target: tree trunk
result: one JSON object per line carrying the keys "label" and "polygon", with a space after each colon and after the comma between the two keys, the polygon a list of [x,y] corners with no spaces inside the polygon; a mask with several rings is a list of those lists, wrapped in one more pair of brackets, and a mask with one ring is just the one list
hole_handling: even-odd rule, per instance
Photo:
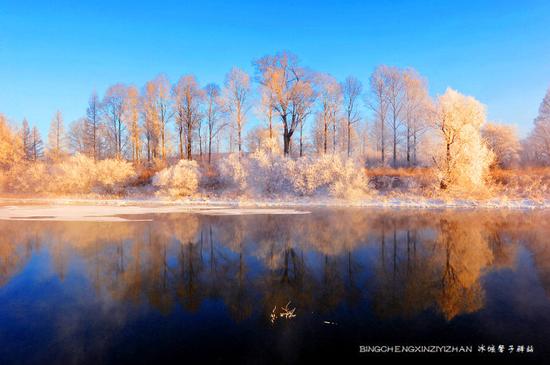
{"label": "tree trunk", "polygon": [[302,157],[303,157],[303,124],[301,121],[300,126],[300,132],[299,149],[299,156]]}
{"label": "tree trunk", "polygon": [[192,125],[189,123],[187,127],[187,158],[188,160],[192,160]]}
{"label": "tree trunk", "polygon": [[348,158],[350,157],[351,153],[351,124],[349,119],[348,117],[347,130],[347,135],[348,139],[347,148],[347,152]]}
{"label": "tree trunk", "polygon": [[208,151],[208,162],[210,165],[211,161],[211,155],[212,137],[212,130],[210,126],[209,128],[209,134]]}
{"label": "tree trunk", "polygon": [[410,128],[411,127],[407,126],[407,144],[406,148],[407,152],[406,152],[407,154],[406,159],[407,157],[407,166],[409,167],[411,166],[410,151],[410,140],[411,136],[410,132]]}
{"label": "tree trunk", "polygon": [[290,150],[290,142],[291,136],[287,128],[285,126],[283,135],[284,145],[284,154],[285,156],[289,156]]}
{"label": "tree trunk", "polygon": [[327,148],[328,132],[328,125],[325,117],[324,119],[324,129],[323,133],[324,145],[324,154],[328,153],[327,152]]}
{"label": "tree trunk", "polygon": [[239,158],[242,154],[242,149],[241,132],[241,127],[239,124],[238,129],[238,150]]}
{"label": "tree trunk", "polygon": [[184,142],[183,137],[183,129],[180,125],[178,132],[179,138],[179,151],[180,159],[182,159],[184,158],[183,145]]}
{"label": "tree trunk", "polygon": [[336,121],[334,118],[333,123],[333,154],[337,153],[336,152]]}

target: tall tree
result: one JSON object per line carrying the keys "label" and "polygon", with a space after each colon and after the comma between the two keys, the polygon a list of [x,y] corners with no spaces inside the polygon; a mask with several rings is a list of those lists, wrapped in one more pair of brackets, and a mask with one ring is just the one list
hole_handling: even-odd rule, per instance
{"label": "tall tree", "polygon": [[261,112],[265,117],[265,122],[266,120],[267,127],[269,134],[269,139],[274,138],[274,133],[273,122],[274,112],[273,108],[274,96],[272,93],[272,90],[265,87],[261,89],[261,102],[260,106]]}
{"label": "tall tree", "polygon": [[127,93],[127,87],[122,84],[115,84],[107,89],[102,104],[103,114],[106,119],[109,126],[110,147],[111,155],[117,158],[121,158],[123,151],[123,135],[125,131],[124,119],[124,110]]}
{"label": "tall tree", "polygon": [[371,95],[367,100],[368,105],[374,114],[374,133],[380,153],[381,161],[383,166],[385,163],[386,131],[387,115],[389,106],[383,74],[383,66],[378,66],[369,79]]}
{"label": "tall tree", "polygon": [[280,119],[282,125],[283,135],[283,149],[285,156],[289,156],[292,137],[295,131],[305,119],[310,112],[313,103],[315,99],[315,94],[312,86],[311,75],[306,69],[300,66],[296,56],[287,52],[284,52],[273,55],[267,55],[254,62],[257,72],[257,76],[260,83],[272,97],[270,98],[271,106]]}
{"label": "tall tree", "polygon": [[70,150],[76,153],[86,154],[88,152],[87,137],[87,118],[81,118],[69,124],[68,139]]}
{"label": "tall tree", "polygon": [[242,132],[246,119],[246,115],[250,107],[250,78],[248,74],[239,68],[234,67],[225,77],[225,103],[237,133],[237,141],[239,157],[242,153]]}
{"label": "tall tree", "polygon": [[402,112],[404,102],[404,86],[402,72],[401,70],[395,67],[382,66],[382,76],[385,84],[387,100],[389,109],[390,123],[390,128],[392,132],[392,166],[397,168],[397,150],[399,141]]}
{"label": "tall tree", "polygon": [[[201,108],[204,97],[204,92],[200,87],[194,75],[184,75],[179,80],[173,89],[175,119],[178,132],[179,142],[179,146],[180,160],[185,157],[190,161],[192,158],[192,145],[194,132],[199,123],[200,118],[202,118],[201,112]],[[184,155],[183,147],[185,142],[186,147],[186,155]],[[184,134],[187,140],[184,142]]]}
{"label": "tall tree", "polygon": [[332,137],[332,150],[335,154],[337,145],[336,136],[339,107],[342,100],[342,91],[340,85],[335,78],[327,74],[318,74],[316,80],[319,87],[319,101],[321,105],[320,116],[319,118],[322,122],[322,135],[323,151],[326,155],[328,147],[329,129],[330,127],[333,133]]}
{"label": "tall tree", "polygon": [[150,162],[154,159],[158,158],[159,156],[160,129],[159,125],[157,105],[156,101],[157,97],[157,87],[153,81],[148,81],[145,86],[141,98],[143,121],[143,131],[146,139],[147,161]]}
{"label": "tall tree", "polygon": [[32,129],[31,136],[31,141],[32,161],[36,161],[42,158],[43,156],[43,142],[38,129],[35,125]]}
{"label": "tall tree", "polygon": [[426,83],[416,71],[411,69],[406,69],[403,74],[404,99],[403,100],[404,105],[402,113],[406,131],[406,156],[407,166],[417,165],[417,152],[420,135],[427,129],[428,122],[433,112],[433,108],[432,101],[429,96]]}
{"label": "tall tree", "polygon": [[157,120],[158,122],[158,130],[159,130],[162,159],[166,160],[167,155],[166,140],[166,129],[169,122],[173,115],[173,110],[171,106],[171,85],[166,75],[162,74],[154,78],[153,82],[156,88],[156,110],[158,114]]}
{"label": "tall tree", "polygon": [[346,124],[347,138],[347,156],[350,157],[352,149],[351,140],[351,134],[353,125],[357,123],[360,119],[360,116],[358,103],[362,90],[362,83],[355,76],[348,76],[341,86],[343,97]]}
{"label": "tall tree", "polygon": [[5,116],[0,113],[0,169],[7,169],[19,162],[21,158],[24,158],[21,136],[13,130]]}
{"label": "tall tree", "polygon": [[139,122],[140,114],[140,98],[138,89],[134,86],[129,86],[127,90],[127,95],[125,101],[125,106],[124,110],[126,127],[129,133],[130,144],[132,149],[131,156],[132,160],[136,163],[140,161],[141,147],[141,130]]}
{"label": "tall tree", "polygon": [[486,116],[485,107],[478,101],[472,97],[463,95],[450,88],[438,99],[438,115],[435,122],[435,126],[442,141],[443,150],[434,156],[434,160],[440,180],[440,189],[446,189],[453,187],[474,190],[483,186],[490,165],[493,161],[494,155],[487,147],[480,134],[480,129],[485,122]]}
{"label": "tall tree", "polygon": [[26,118],[24,118],[22,123],[21,136],[23,150],[23,154],[26,160],[32,160],[32,135],[31,130],[29,126],[29,124]]}
{"label": "tall tree", "polygon": [[49,134],[48,135],[48,153],[51,159],[55,161],[59,160],[62,156],[64,152],[65,146],[65,133],[63,120],[62,113],[58,110],[55,114],[51,121]]}
{"label": "tall tree", "polygon": [[538,115],[534,122],[534,128],[528,138],[527,148],[531,150],[536,163],[546,165],[550,165],[550,88],[549,88],[540,105]]}
{"label": "tall tree", "polygon": [[96,92],[93,92],[89,99],[87,108],[86,113],[86,144],[87,154],[95,159],[93,160],[98,160],[100,155],[100,148],[101,144],[100,139],[100,131],[101,117],[100,113],[101,109],[99,98]]}
{"label": "tall tree", "polygon": [[223,111],[223,102],[219,86],[211,82],[204,87],[204,92],[206,100],[205,104],[205,116],[207,124],[208,144],[208,163],[211,163],[212,147],[212,142],[217,135],[226,124],[220,122]]}
{"label": "tall tree", "polygon": [[495,163],[502,168],[510,168],[516,165],[519,161],[521,147],[516,129],[512,126],[508,125],[493,123],[486,123],[481,131],[484,139],[487,143],[489,147],[495,154]]}

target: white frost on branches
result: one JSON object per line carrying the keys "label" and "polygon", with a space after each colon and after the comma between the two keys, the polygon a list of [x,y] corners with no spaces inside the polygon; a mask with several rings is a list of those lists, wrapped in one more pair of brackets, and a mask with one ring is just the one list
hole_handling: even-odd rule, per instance
{"label": "white frost on branches", "polygon": [[199,185],[200,175],[198,164],[194,161],[184,160],[180,160],[177,164],[166,168],[156,173],[153,179],[153,185],[159,188],[161,194],[166,194],[172,197],[177,197],[193,195],[197,190]]}

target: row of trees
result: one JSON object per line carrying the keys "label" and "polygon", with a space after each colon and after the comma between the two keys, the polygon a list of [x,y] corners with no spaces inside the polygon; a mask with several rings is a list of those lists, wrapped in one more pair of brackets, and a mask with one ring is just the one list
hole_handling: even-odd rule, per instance
{"label": "row of trees", "polygon": [[[226,76],[223,87],[211,83],[201,87],[194,75],[183,75],[173,86],[163,74],[148,82],[140,89],[132,85],[117,84],[108,88],[101,99],[94,91],[89,100],[86,115],[70,124],[68,131],[64,130],[62,114],[58,111],[52,120],[46,151],[46,156],[57,159],[69,152],[80,152],[97,160],[110,157],[123,158],[136,162],[142,161],[165,160],[171,156],[190,159],[195,155],[207,155],[210,162],[214,145],[217,151],[244,152],[246,143],[251,153],[265,138],[279,138],[284,155],[302,156],[307,153],[366,154],[365,145],[377,152],[382,163],[386,163],[388,150],[392,150],[391,163],[397,167],[399,150],[405,147],[407,165],[417,164],[417,148],[422,133],[429,119],[430,103],[426,82],[414,71],[381,66],[375,71],[370,80],[371,93],[364,93],[362,82],[352,76],[339,83],[332,75],[312,71],[300,64],[296,56],[285,52],[254,60],[255,73],[254,78],[238,68],[233,68]],[[31,129],[25,119],[23,123],[24,155],[29,161],[43,157],[43,143],[36,128]],[[244,135],[245,125],[252,113],[264,122]],[[372,128],[366,122],[365,105],[373,112]],[[310,118],[313,122],[311,129],[306,126]]]}
{"label": "row of trees", "polygon": [[[66,132],[60,110],[52,118],[47,144],[43,143],[39,131],[25,120],[17,131],[12,131],[3,116],[0,164],[23,157],[29,161],[47,160],[58,161],[70,154],[78,152],[96,161],[111,158],[130,161],[137,165],[161,162],[164,166],[169,159],[199,159],[211,162],[213,154],[237,151],[239,158],[246,152],[253,152],[263,145],[280,148],[282,155],[296,157],[332,154],[372,164],[395,166],[435,165],[443,190],[450,185],[482,184],[491,164],[506,168],[517,165],[520,160],[540,164],[550,164],[550,91],[543,100],[533,131],[524,141],[520,141],[514,127],[486,122],[486,109],[479,101],[449,89],[435,100],[430,97],[426,80],[413,69],[379,66],[373,71],[366,88],[358,78],[350,76],[341,82],[329,74],[317,72],[301,65],[296,55],[283,52],[259,58],[253,62],[255,74],[251,75],[236,67],[227,73],[223,86],[212,83],[201,86],[194,75],[185,75],[172,85],[164,74],[149,81],[140,89],[133,85],[116,84],[108,88],[102,98],[94,91],[89,100],[85,115],[70,124]],[[244,129],[253,113],[260,122],[256,127]]]}

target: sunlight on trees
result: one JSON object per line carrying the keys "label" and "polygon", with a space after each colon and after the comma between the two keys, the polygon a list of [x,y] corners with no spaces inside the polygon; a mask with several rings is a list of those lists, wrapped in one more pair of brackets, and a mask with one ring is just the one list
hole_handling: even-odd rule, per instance
{"label": "sunlight on trees", "polygon": [[168,167],[158,172],[153,178],[153,185],[160,188],[160,191],[167,194],[172,197],[186,196],[194,194],[198,188],[200,176],[197,163],[194,161],[188,161],[181,159],[176,165]]}
{"label": "sunlight on trees", "polygon": [[[194,74],[183,75],[173,85],[163,73],[139,87],[116,83],[107,88],[101,98],[95,91],[91,93],[83,116],[65,125],[61,110],[56,112],[51,120],[46,146],[37,127],[24,118],[19,126],[0,116],[0,164],[3,192],[81,194],[95,192],[146,195],[155,191],[169,195],[222,194],[262,197],[290,196],[343,197],[354,199],[377,192],[381,199],[408,197],[416,200],[434,196],[479,199],[494,196],[542,199],[550,190],[550,142],[550,88],[541,104],[533,129],[527,138],[520,140],[514,127],[498,123],[486,123],[486,108],[475,99],[450,88],[434,101],[430,96],[427,80],[414,69],[380,65],[372,73],[364,91],[362,81],[352,75],[341,81],[326,73],[314,71],[301,64],[297,56],[287,51],[261,57],[253,62],[254,78],[235,66],[226,74],[223,87],[210,83],[202,87]],[[197,161],[196,167],[178,165],[181,159]],[[77,181],[83,170],[88,175]],[[194,169],[200,178],[191,178]]]}
{"label": "sunlight on trees", "polygon": [[495,163],[502,168],[508,168],[516,167],[520,160],[521,148],[520,142],[517,133],[516,129],[512,126],[493,123],[486,123],[482,129],[482,135],[488,146],[495,154]]}
{"label": "sunlight on trees", "polygon": [[438,99],[437,114],[435,125],[442,142],[442,149],[433,157],[437,171],[441,189],[455,188],[474,191],[484,187],[490,166],[495,156],[488,148],[481,137],[480,130],[486,119],[485,107],[472,97],[465,96],[450,88]]}

